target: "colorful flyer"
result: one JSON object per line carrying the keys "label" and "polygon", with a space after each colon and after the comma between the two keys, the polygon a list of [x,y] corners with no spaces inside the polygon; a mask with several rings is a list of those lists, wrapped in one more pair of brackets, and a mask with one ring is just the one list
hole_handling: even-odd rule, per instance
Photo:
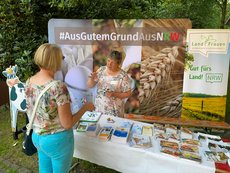
{"label": "colorful flyer", "polygon": [[187,57],[185,65],[184,81],[183,90],[182,118],[189,119],[205,120],[214,121],[225,121],[226,115],[226,102],[228,85],[229,75],[229,68],[230,50],[229,46],[230,40],[230,30],[224,29],[213,30],[213,29],[206,30],[206,29],[198,30],[200,29],[192,29],[187,31]]}

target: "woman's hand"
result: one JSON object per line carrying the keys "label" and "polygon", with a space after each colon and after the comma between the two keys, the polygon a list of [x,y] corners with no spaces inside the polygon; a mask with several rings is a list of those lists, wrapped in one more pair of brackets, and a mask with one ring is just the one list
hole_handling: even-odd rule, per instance
{"label": "woman's hand", "polygon": [[93,104],[94,103],[88,102],[87,102],[83,105],[83,109],[86,111],[93,111],[95,108]]}
{"label": "woman's hand", "polygon": [[114,97],[114,92],[108,91],[106,91],[106,96],[110,98],[110,97]]}
{"label": "woman's hand", "polygon": [[95,81],[96,79],[97,81],[97,73],[96,72],[92,72],[90,76],[88,77]]}
{"label": "woman's hand", "polygon": [[129,91],[125,92],[118,92],[106,91],[105,95],[109,98],[113,97],[114,98],[124,99],[130,97],[132,93],[130,89]]}
{"label": "woman's hand", "polygon": [[96,81],[98,77],[96,72],[92,72],[90,76],[88,76],[87,85],[90,89],[91,88],[95,86],[97,82]]}

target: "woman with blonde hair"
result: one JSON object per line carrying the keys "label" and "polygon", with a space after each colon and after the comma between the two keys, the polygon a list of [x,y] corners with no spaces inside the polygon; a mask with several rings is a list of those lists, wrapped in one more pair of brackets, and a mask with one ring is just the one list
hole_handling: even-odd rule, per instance
{"label": "woman with blonde hair", "polygon": [[[61,81],[56,81],[54,85],[43,94],[40,100],[35,114],[35,118],[33,122],[33,129],[32,140],[38,151],[39,165],[39,173],[65,173],[69,172],[72,160],[74,148],[74,140],[72,128],[86,111],[91,111],[95,108],[92,103],[85,103],[78,112],[72,115],[70,107],[70,97],[66,85]],[[60,70],[63,58],[61,48],[54,44],[44,43],[37,50],[34,57],[35,64],[41,69],[38,72],[27,80],[25,89],[27,105],[27,113],[29,120],[33,110],[35,101],[42,90],[54,80],[54,75],[56,71]]]}

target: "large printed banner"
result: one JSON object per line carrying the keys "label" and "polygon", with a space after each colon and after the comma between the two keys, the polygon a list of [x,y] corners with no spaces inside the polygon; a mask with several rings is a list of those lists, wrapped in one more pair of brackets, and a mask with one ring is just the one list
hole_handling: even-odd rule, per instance
{"label": "large printed banner", "polygon": [[187,29],[191,29],[191,22],[187,19],[164,19],[154,20],[150,19],[146,20],[130,19],[119,20],[111,19],[107,20],[103,19],[84,20],[56,19],[51,19],[48,24],[49,34],[49,42],[59,44],[63,51],[65,57],[62,71],[58,73],[56,77],[66,82],[69,88],[74,104],[76,111],[85,100],[94,100],[95,95],[95,91],[88,89],[86,83],[88,75],[93,71],[95,71],[101,66],[106,64],[106,60],[110,51],[115,49],[120,51],[124,54],[122,68],[133,78],[133,94],[126,102],[125,109],[127,113],[132,113],[138,115],[155,116],[180,117],[182,108],[182,94],[183,83],[185,50]]}
{"label": "large printed banner", "polygon": [[216,121],[225,121],[226,103],[226,98],[227,94],[229,69],[230,49],[230,30],[224,29],[226,30],[198,30],[192,29],[187,31],[187,42],[188,56],[187,56],[184,76],[183,95],[183,101],[182,118],[189,119],[205,120]]}

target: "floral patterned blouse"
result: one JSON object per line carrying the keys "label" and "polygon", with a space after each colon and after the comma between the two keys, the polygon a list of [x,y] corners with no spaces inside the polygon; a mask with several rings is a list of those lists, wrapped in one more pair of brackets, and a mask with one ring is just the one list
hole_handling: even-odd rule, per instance
{"label": "floral patterned blouse", "polygon": [[[39,102],[35,115],[35,117],[33,125],[33,131],[38,134],[42,135],[47,134],[51,134],[59,132],[66,130],[61,126],[58,114],[58,106],[66,104],[71,102],[69,94],[66,85],[61,81],[57,81],[55,84],[44,93]],[[25,88],[26,99],[27,103],[27,113],[29,120],[30,120],[34,105],[35,105],[36,99],[44,88],[49,84],[52,80],[48,82],[44,85],[40,86],[34,84],[30,84],[28,79]]]}
{"label": "floral patterned blouse", "polygon": [[119,74],[115,76],[111,76],[107,75],[106,70],[107,66],[103,66],[98,69],[97,74],[97,92],[95,100],[95,103],[96,111],[101,112],[104,114],[122,117],[124,117],[124,106],[125,102],[124,99],[117,98],[113,97],[109,98],[105,96],[105,92],[107,91],[122,92],[126,92],[130,90],[131,88],[131,80],[130,78],[125,71],[121,70]]}

